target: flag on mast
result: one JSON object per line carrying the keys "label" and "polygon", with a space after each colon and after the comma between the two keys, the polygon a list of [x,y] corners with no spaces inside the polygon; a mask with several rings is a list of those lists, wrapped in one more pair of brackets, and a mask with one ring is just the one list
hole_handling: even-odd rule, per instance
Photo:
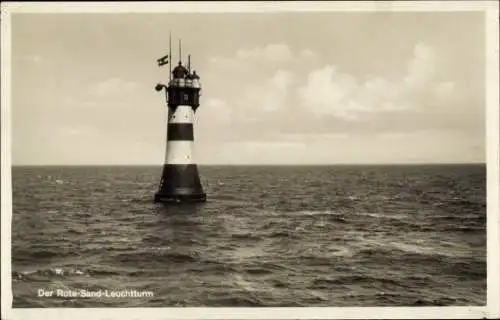
{"label": "flag on mast", "polygon": [[158,66],[162,66],[166,64],[168,64],[169,60],[168,62],[169,55],[168,54],[163,57],[158,59],[157,58]]}

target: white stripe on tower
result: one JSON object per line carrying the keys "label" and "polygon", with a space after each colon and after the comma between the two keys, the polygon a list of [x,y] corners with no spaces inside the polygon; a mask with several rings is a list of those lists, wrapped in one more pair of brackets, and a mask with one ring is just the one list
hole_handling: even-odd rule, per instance
{"label": "white stripe on tower", "polygon": [[194,121],[194,112],[191,106],[182,105],[178,105],[174,113],[169,112],[169,123],[191,123],[191,125]]}
{"label": "white stripe on tower", "polygon": [[[173,137],[167,136],[167,143],[165,164],[170,165],[185,165],[194,164],[194,140],[192,139],[173,140]],[[192,126],[194,118],[194,112],[191,106],[180,105],[175,108],[175,112],[170,112],[168,123],[171,126],[177,127],[176,124],[185,125],[190,125]]]}
{"label": "white stripe on tower", "polygon": [[176,165],[181,165],[194,164],[193,157],[193,146],[194,142],[187,140],[175,140],[173,141],[168,141],[166,155],[165,164]]}

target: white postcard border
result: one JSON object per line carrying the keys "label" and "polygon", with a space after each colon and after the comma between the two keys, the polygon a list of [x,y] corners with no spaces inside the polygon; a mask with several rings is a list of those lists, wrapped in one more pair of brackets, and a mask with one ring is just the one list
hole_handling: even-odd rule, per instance
{"label": "white postcard border", "polygon": [[[335,318],[352,319],[358,318],[421,319],[439,318],[446,319],[494,318],[500,316],[499,302],[500,298],[499,275],[495,270],[500,270],[499,249],[500,240],[499,231],[500,221],[499,210],[500,206],[499,169],[499,90],[498,1],[425,1],[403,2],[394,1],[312,2],[172,2],[149,2],[145,3],[131,2],[94,2],[90,3],[78,2],[52,2],[2,3],[1,29],[2,33],[1,87],[1,202],[2,242],[1,246],[2,270],[2,319],[96,319],[109,318],[132,319],[313,319]],[[11,256],[11,227],[12,210],[11,187],[11,114],[10,15],[14,13],[72,13],[179,12],[300,12],[323,11],[385,11],[482,11],[486,13],[487,47],[486,82],[487,86],[487,124],[486,128],[487,148],[487,269],[487,306],[481,307],[377,307],[281,308],[83,308],[48,308],[12,309]]]}

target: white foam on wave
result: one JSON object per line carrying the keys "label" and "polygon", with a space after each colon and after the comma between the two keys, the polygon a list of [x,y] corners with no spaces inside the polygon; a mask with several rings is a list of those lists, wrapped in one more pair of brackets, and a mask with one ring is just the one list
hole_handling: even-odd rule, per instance
{"label": "white foam on wave", "polygon": [[301,211],[295,212],[294,216],[295,215],[308,215],[312,216],[317,215],[339,215],[340,213],[329,210],[303,210],[305,211]]}
{"label": "white foam on wave", "polygon": [[77,268],[61,267],[55,267],[51,268],[38,270],[27,270],[18,272],[19,276],[17,277],[21,278],[25,276],[35,275],[38,274],[53,275],[60,276],[83,275],[87,275],[85,272]]}
{"label": "white foam on wave", "polygon": [[[389,243],[390,246],[396,249],[400,250],[404,252],[426,255],[437,255],[441,256],[454,258],[459,257],[467,257],[471,256],[472,252],[465,247],[458,245],[453,244],[449,242],[441,242],[431,243],[423,239],[415,239],[413,243],[405,242],[397,242],[393,241]],[[462,247],[463,250],[457,250],[457,247]]]}
{"label": "white foam on wave", "polygon": [[252,284],[252,283],[244,279],[241,275],[237,274],[235,274],[234,276],[233,274],[234,282],[235,284],[246,291],[252,292],[253,291],[257,291],[257,289]]}
{"label": "white foam on wave", "polygon": [[395,248],[405,252],[411,253],[424,254],[436,254],[436,248],[432,247],[423,246],[418,244],[414,244],[401,242],[389,242],[388,244]]}
{"label": "white foam on wave", "polygon": [[373,218],[382,219],[386,219],[403,220],[407,218],[407,216],[403,214],[389,214],[391,215],[380,213],[362,212],[358,212],[357,215],[373,217]]}

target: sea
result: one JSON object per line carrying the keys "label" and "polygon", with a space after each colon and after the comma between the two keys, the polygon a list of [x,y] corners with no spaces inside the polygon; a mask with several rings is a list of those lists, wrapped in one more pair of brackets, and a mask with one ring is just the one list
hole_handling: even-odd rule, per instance
{"label": "sea", "polygon": [[219,166],[199,166],[200,177],[208,198],[206,203],[186,205],[163,205],[152,202],[160,180],[162,167],[80,166],[14,167],[12,173],[13,199],[12,230],[12,284],[14,308],[69,307],[292,307],[395,306],[480,306],[486,304],[486,164],[465,165]]}

